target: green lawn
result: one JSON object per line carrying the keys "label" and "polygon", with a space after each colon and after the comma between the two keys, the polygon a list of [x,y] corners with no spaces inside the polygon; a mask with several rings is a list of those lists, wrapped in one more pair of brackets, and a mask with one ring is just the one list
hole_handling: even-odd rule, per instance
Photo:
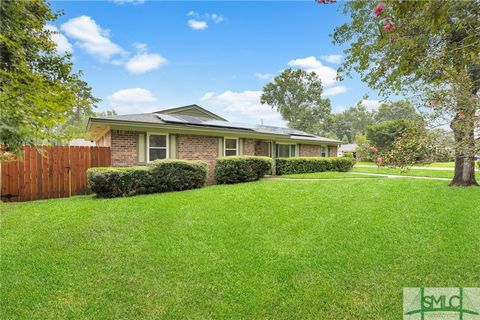
{"label": "green lawn", "polygon": [[432,177],[441,178],[453,178],[455,172],[451,170],[440,170],[418,169],[410,169],[406,172],[402,172],[401,170],[396,168],[380,167],[381,168],[373,167],[360,167],[356,166],[351,170],[354,172],[372,173],[383,174],[401,175],[412,176]]}
{"label": "green lawn", "polygon": [[402,288],[407,287],[480,287],[480,188],[449,188],[445,181],[402,179],[359,179],[338,181],[306,181],[268,180],[236,185],[214,186],[192,191],[102,200],[86,197],[1,205],[0,315],[2,319],[253,319],[400,319],[402,312]]}
{"label": "green lawn", "polygon": [[300,179],[342,179],[363,178],[383,178],[382,176],[374,175],[361,175],[353,173],[347,172],[318,172],[314,173],[296,174],[287,175],[283,175],[279,178]]}

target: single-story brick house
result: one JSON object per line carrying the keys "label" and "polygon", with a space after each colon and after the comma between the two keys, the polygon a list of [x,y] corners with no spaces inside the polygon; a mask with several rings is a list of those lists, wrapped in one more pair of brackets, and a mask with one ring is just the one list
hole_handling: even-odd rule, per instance
{"label": "single-story brick house", "polygon": [[112,166],[131,166],[145,164],[156,159],[170,159],[203,160],[209,164],[209,177],[211,178],[218,157],[240,155],[248,155],[276,157],[336,157],[340,141],[318,136],[290,128],[236,123],[231,122],[197,105],[182,106],[151,113],[108,116],[90,118],[86,129],[91,135],[97,146],[109,146],[111,150],[111,160]]}

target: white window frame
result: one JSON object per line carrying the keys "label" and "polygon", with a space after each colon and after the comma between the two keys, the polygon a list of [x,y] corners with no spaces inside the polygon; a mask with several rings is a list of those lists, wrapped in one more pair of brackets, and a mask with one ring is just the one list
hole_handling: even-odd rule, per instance
{"label": "white window frame", "polygon": [[[292,158],[297,157],[297,153],[299,152],[299,148],[298,144],[290,143],[276,143],[275,145],[276,151],[275,149],[275,154],[276,158],[279,158],[278,152],[277,145],[288,145],[289,147],[289,158]],[[292,145],[295,146],[295,151],[292,156],[292,149],[291,147]]]}
{"label": "white window frame", "polygon": [[[329,149],[327,145],[321,145],[320,148],[320,156],[323,157],[328,157],[329,151]],[[326,152],[325,151],[325,156],[322,155],[323,151],[322,152],[323,148],[325,148]]]}
{"label": "white window frame", "polygon": [[170,138],[168,133],[163,133],[147,132],[146,138],[147,136],[146,147],[146,154],[147,162],[151,162],[150,157],[150,136],[154,135],[155,136],[165,136],[166,138],[166,147],[152,147],[152,149],[166,149],[166,158],[164,159],[169,159],[169,142]]}
{"label": "white window frame", "polygon": [[[224,137],[223,144],[223,156],[226,156],[226,150],[227,152],[226,144],[226,140],[236,140],[236,150],[235,148],[236,153],[235,156],[238,156],[239,154],[239,138],[237,137]],[[230,148],[229,148],[228,150],[235,150]]]}

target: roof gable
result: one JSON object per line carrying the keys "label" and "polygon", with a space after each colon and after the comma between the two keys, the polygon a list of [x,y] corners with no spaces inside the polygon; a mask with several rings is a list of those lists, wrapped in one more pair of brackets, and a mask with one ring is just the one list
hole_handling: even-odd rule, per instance
{"label": "roof gable", "polygon": [[227,120],[201,107],[195,104],[179,107],[161,110],[154,113],[169,114],[176,115],[180,115],[196,117],[208,119],[224,121],[228,121]]}

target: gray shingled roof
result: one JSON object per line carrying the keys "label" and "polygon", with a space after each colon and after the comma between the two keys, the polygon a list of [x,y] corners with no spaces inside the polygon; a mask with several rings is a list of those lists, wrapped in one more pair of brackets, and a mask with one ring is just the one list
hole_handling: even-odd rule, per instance
{"label": "gray shingled roof", "polygon": [[328,138],[318,136],[298,130],[290,128],[263,125],[249,124],[209,119],[205,118],[181,115],[177,115],[157,113],[146,113],[142,114],[119,115],[95,117],[90,119],[95,120],[122,121],[156,124],[172,124],[194,126],[203,127],[218,128],[233,129],[251,131],[258,133],[281,135],[287,136],[294,139],[316,141],[340,143],[340,141]]}

